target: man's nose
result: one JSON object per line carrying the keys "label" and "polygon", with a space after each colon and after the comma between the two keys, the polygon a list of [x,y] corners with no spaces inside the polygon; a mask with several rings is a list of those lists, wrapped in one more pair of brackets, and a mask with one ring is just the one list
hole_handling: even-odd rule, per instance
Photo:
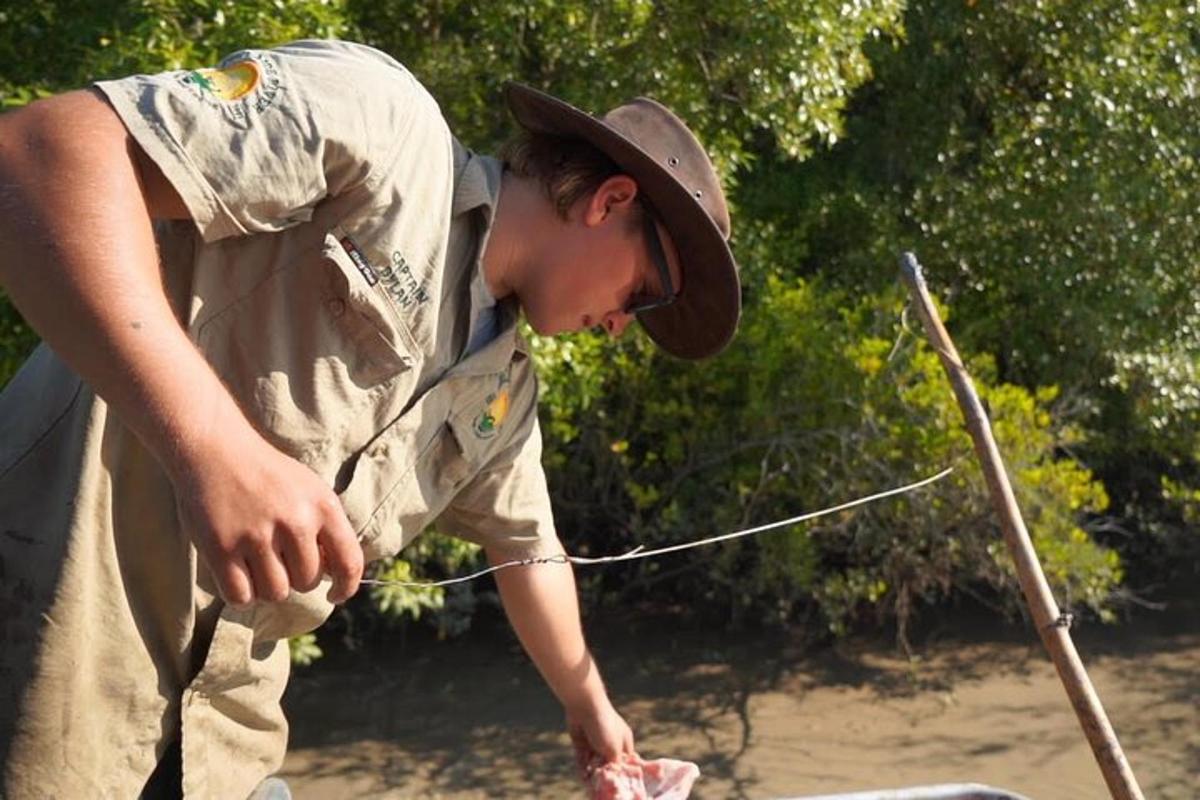
{"label": "man's nose", "polygon": [[615,339],[620,337],[633,319],[634,315],[629,314],[622,311],[614,311],[607,314],[603,320],[603,327],[610,336]]}

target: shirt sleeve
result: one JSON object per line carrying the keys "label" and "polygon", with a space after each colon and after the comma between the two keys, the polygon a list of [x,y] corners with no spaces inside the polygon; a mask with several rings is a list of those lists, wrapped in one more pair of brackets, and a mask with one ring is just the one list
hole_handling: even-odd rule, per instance
{"label": "shirt sleeve", "polygon": [[565,552],[556,534],[545,475],[541,464],[542,442],[535,405],[528,412],[530,418],[509,444],[455,496],[435,525],[441,532],[477,543],[504,559],[554,556]]}
{"label": "shirt sleeve", "polygon": [[229,55],[214,67],[135,76],[96,83],[134,138],[177,190],[206,242],[246,233],[277,231],[310,219],[313,207],[324,198],[374,181],[405,147],[417,153],[447,141],[450,134],[435,102],[402,65],[377,50],[344,41],[300,41],[271,50],[244,50]]}

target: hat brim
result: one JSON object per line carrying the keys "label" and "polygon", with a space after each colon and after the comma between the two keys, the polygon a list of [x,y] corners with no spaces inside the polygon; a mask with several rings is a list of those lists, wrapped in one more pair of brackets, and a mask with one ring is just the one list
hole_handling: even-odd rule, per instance
{"label": "hat brim", "polygon": [[524,85],[510,82],[505,85],[505,98],[517,122],[532,132],[580,138],[596,146],[639,183],[639,189],[649,200],[679,254],[683,285],[674,303],[638,314],[638,319],[654,341],[669,354],[685,359],[701,359],[717,354],[729,344],[736,330],[741,308],[740,284],[734,257],[720,229],[683,184],[667,168],[609,124],[553,96]]}

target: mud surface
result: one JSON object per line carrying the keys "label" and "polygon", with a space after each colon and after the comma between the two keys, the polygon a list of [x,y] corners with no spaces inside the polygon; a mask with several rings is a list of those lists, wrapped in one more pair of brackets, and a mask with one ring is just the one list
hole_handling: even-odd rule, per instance
{"label": "mud surface", "polygon": [[[673,630],[670,620],[605,630],[600,620],[589,623],[592,641],[618,707],[634,727],[642,755],[688,758],[703,770],[693,798],[776,798],[944,783],[978,782],[1050,800],[1081,800],[1108,796],[1100,773],[1048,659],[1029,629],[976,621],[922,641],[918,660],[905,659],[887,640],[810,648],[781,636]],[[505,631],[483,629],[451,643],[333,656],[296,675],[285,699],[293,725],[291,749],[283,771],[298,800],[350,798],[580,798],[558,706]],[[1200,618],[1180,613],[1116,627],[1085,626],[1073,633],[1081,655],[1147,797],[1177,800],[1200,798]]]}

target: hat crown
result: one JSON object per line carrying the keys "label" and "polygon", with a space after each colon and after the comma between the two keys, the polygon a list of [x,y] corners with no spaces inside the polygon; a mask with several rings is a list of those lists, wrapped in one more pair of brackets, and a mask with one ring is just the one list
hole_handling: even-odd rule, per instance
{"label": "hat crown", "polygon": [[716,225],[724,239],[728,240],[731,229],[730,217],[716,171],[703,147],[687,126],[670,110],[650,98],[639,97],[608,112],[601,120],[639,147],[672,175],[689,193]]}

